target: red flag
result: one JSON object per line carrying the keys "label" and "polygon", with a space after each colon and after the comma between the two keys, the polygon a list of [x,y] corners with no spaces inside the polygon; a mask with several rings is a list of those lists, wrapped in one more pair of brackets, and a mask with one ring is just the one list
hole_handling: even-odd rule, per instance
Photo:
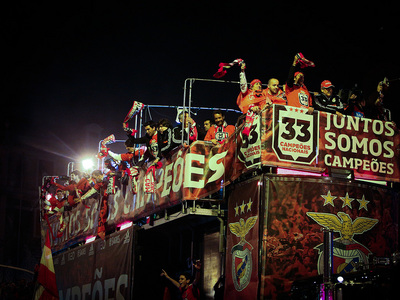
{"label": "red flag", "polygon": [[311,60],[306,59],[302,53],[297,53],[296,56],[298,57],[298,61],[300,65],[300,68],[311,67],[315,67],[315,66],[314,62],[310,61]]}
{"label": "red flag", "polygon": [[243,59],[237,58],[239,59],[237,59],[230,63],[223,63],[221,62],[217,71],[213,76],[213,77],[218,79],[223,77],[228,72],[224,69],[227,69],[237,64],[240,65],[241,65],[244,63]]}
{"label": "red flag", "polygon": [[43,250],[39,268],[38,271],[38,277],[37,281],[39,286],[36,291],[35,299],[45,300],[54,299],[59,299],[54,268],[52,255],[51,248],[49,232],[47,230],[46,237],[46,241]]}

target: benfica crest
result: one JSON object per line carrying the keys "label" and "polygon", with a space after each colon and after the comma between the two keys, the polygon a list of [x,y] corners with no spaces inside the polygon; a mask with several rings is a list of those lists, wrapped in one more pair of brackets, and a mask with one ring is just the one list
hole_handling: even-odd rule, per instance
{"label": "benfica crest", "polygon": [[[361,234],[373,228],[379,221],[375,219],[363,217],[358,217],[353,221],[348,214],[342,212],[338,212],[337,215],[328,213],[308,212],[306,214],[320,225],[340,233],[340,237],[333,241],[333,261],[334,273],[342,274],[354,271],[357,264],[360,263],[368,263],[368,257],[371,253],[371,251],[363,245],[354,240],[353,237],[356,234]],[[318,267],[318,271],[320,275],[323,271],[323,243],[314,248],[319,250]]]}
{"label": "benfica crest", "polygon": [[255,224],[257,220],[258,216],[252,216],[254,217],[249,217],[246,221],[242,218],[240,218],[239,222],[231,223],[229,225],[230,231],[235,235],[240,238],[239,243],[233,246],[231,251],[232,257],[232,277],[236,291],[241,291],[246,288],[250,281],[252,272],[252,251],[253,247],[250,243],[245,240],[246,235]]}
{"label": "benfica crest", "polygon": [[311,164],[317,156],[318,152],[317,148],[318,144],[319,125],[318,112],[314,112],[313,114],[307,114],[307,109],[288,106],[274,105],[274,123],[276,126],[273,132],[273,150],[281,161],[295,162],[305,164]]}

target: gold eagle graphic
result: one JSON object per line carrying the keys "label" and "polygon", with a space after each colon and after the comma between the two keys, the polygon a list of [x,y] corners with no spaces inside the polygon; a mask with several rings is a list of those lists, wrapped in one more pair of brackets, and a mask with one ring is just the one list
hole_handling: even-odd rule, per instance
{"label": "gold eagle graphic", "polygon": [[257,220],[258,216],[252,216],[254,217],[249,217],[246,221],[242,218],[240,218],[239,222],[231,223],[229,225],[230,231],[235,235],[240,238],[239,244],[244,244],[248,241],[245,240],[245,236],[255,224]]}
{"label": "gold eagle graphic", "polygon": [[380,220],[369,218],[363,217],[359,217],[352,221],[351,217],[347,214],[343,212],[338,212],[337,215],[328,213],[308,212],[306,214],[320,225],[331,230],[335,232],[339,232],[341,236],[341,240],[346,240],[352,242],[354,234],[361,234],[373,228]]}

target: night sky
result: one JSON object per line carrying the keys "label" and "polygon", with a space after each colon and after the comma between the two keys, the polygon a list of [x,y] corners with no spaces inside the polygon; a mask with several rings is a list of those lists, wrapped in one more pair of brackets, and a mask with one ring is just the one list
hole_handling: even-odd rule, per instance
{"label": "night sky", "polygon": [[[51,143],[65,142],[70,149],[65,148],[66,156],[79,152],[80,129],[87,124],[100,123],[106,135],[113,133],[119,138],[124,137],[121,124],[134,99],[147,104],[182,105],[184,80],[191,77],[212,79],[219,62],[229,62],[237,58],[246,60],[248,81],[259,77],[265,84],[270,77],[276,77],[284,84],[295,53],[301,52],[316,64],[315,68],[305,69],[305,82],[310,91],[318,91],[321,82],[328,78],[339,88],[351,88],[357,83],[366,93],[372,91],[385,76],[391,79],[400,77],[397,42],[399,26],[397,8],[364,2],[362,7],[345,7],[330,1],[331,6],[307,5],[303,2],[290,3],[286,0],[279,3],[262,2],[182,1],[159,2],[139,1],[81,1],[76,4],[69,1],[44,2],[20,1],[5,9],[5,25],[3,29],[3,39],[7,53],[3,58],[7,77],[3,105],[7,107],[7,114],[3,111],[2,132],[6,128],[13,138],[44,137]],[[236,97],[239,90],[238,86],[195,82],[192,106],[200,106],[236,108]],[[400,81],[392,83],[385,101],[397,120],[394,110],[399,94]],[[226,76],[226,80],[238,80],[239,68],[232,68]]]}

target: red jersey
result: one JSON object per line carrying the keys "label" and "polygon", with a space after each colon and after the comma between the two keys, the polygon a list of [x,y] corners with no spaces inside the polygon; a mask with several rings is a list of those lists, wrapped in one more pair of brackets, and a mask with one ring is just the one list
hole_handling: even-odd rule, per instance
{"label": "red jersey", "polygon": [[312,103],[311,96],[308,90],[305,85],[301,85],[301,86],[295,84],[291,87],[289,87],[286,83],[285,87],[285,91],[287,99],[287,105],[295,107],[303,108],[307,108],[312,106]]}
{"label": "red jersey", "polygon": [[76,187],[79,190],[87,191],[88,190],[91,188],[90,185],[89,181],[85,178],[82,178],[77,184],[75,183],[71,184],[67,186],[61,185],[57,183],[55,183],[55,186],[60,189],[64,191],[74,192]]}
{"label": "red jersey", "polygon": [[266,106],[267,102],[267,90],[263,90],[255,91],[247,89],[246,92],[240,92],[237,98],[237,104],[242,112],[245,114],[248,110],[250,105],[259,106],[260,110],[264,108]]}
{"label": "red jersey", "polygon": [[235,127],[232,125],[227,125],[225,121],[223,125],[223,126],[212,125],[208,131],[204,139],[206,141],[210,141],[214,139],[215,139],[220,143],[222,143],[230,136],[235,132]]}
{"label": "red jersey", "polygon": [[159,152],[158,145],[158,139],[157,132],[150,138],[149,145],[148,150],[149,150],[151,155],[156,158],[158,157],[158,150]]}
{"label": "red jersey", "polygon": [[194,289],[198,289],[192,285],[194,284],[190,284],[184,291],[182,288],[179,288],[181,293],[182,299],[185,300],[197,300],[198,298],[198,297],[194,295],[194,291],[198,296],[199,293],[198,290],[196,291],[195,292]]}
{"label": "red jersey", "polygon": [[267,91],[266,96],[267,96],[266,103],[276,104],[285,105],[287,104],[287,101],[285,93],[280,89],[278,87],[278,92],[275,94],[270,93],[269,88],[267,88],[266,91]]}
{"label": "red jersey", "polygon": [[75,204],[74,198],[79,196],[76,193],[76,188],[81,194],[85,194],[88,190],[92,189],[89,182],[86,178],[82,178],[77,184],[74,183],[70,185],[66,186],[61,185],[55,182],[55,186],[60,189],[65,191],[69,191],[70,193],[68,197],[68,201],[71,206]]}

